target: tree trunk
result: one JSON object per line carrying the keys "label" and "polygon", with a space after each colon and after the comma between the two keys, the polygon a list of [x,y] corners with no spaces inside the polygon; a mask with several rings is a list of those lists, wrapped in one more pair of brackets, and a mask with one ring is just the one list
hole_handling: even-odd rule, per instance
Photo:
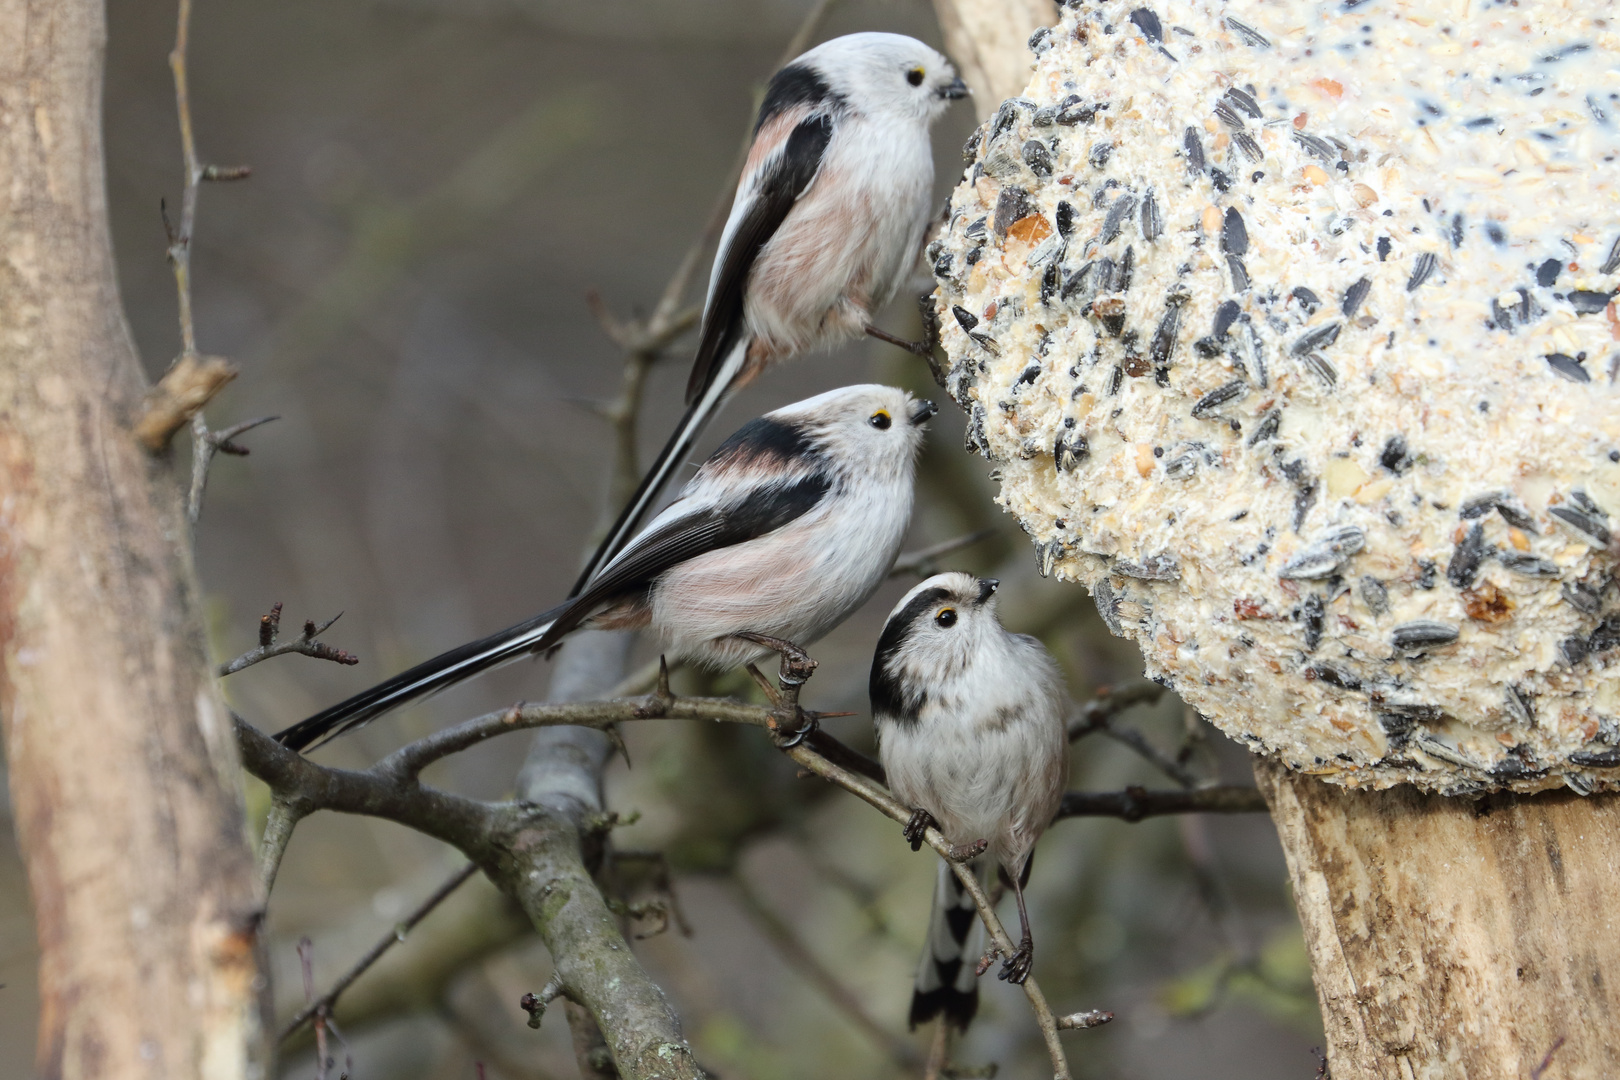
{"label": "tree trunk", "polygon": [[1620,1075],[1620,1040],[1615,1037],[1615,1017],[1620,1016],[1620,940],[1612,926],[1620,901],[1620,797],[1558,793],[1488,796],[1477,801],[1422,794],[1407,786],[1379,792],[1346,791],[1261,760],[1255,768],[1283,843],[1325,1020],[1330,1065],[1335,1080],[1438,1078],[1601,1078]]}
{"label": "tree trunk", "polygon": [[98,0],[0,0],[0,702],[16,826],[30,881],[41,951],[38,1074],[47,1078],[234,1080],[259,1074],[254,952],[258,910],[240,800],[238,760],[229,719],[208,670],[189,540],[172,461],[151,459],[130,436],[145,384],[121,311],[110,250],[100,125],[105,16]]}
{"label": "tree trunk", "polygon": [[1004,99],[1022,94],[1031,77],[1033,62],[1027,40],[1038,28],[1056,23],[1059,14],[1054,0],[934,0],[934,7],[944,35],[946,50],[973,91],[973,109],[981,120],[994,113]]}

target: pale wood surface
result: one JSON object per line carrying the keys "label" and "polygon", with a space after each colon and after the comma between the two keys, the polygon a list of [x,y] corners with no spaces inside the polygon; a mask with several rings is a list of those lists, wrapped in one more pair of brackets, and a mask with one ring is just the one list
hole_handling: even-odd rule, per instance
{"label": "pale wood surface", "polygon": [[1343,790],[1261,760],[1255,770],[1282,839],[1324,1015],[1334,1080],[1431,1078],[1453,1080],[1542,1076],[1547,1080],[1584,1080],[1620,1076],[1620,798],[1552,792],[1534,796],[1495,795],[1476,801],[1421,794],[1407,786],[1376,793]]}
{"label": "pale wood surface", "polygon": [[41,1012],[36,1075],[51,1080],[234,1080],[262,1075],[253,952],[259,911],[241,805],[238,759],[230,719],[210,674],[176,466],[139,448],[131,431],[147,388],[125,325],[114,278],[107,222],[101,128],[104,14],[99,0],[0,0],[0,700],[16,830],[27,865],[41,951]]}
{"label": "pale wood surface", "polygon": [[1040,27],[1056,24],[1059,12],[1053,0],[934,0],[934,7],[944,35],[946,51],[973,92],[973,110],[981,120],[993,114],[1005,98],[1021,95],[1030,79],[1035,62],[1027,44],[1032,33]]}

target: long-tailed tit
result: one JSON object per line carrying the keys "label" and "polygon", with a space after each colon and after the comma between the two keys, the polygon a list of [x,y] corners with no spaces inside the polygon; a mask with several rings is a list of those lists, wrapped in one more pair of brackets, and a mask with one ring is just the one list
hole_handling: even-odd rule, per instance
{"label": "long-tailed tit", "polygon": [[[1020,946],[1001,968],[1000,978],[1021,984],[1033,962],[1033,943],[1023,893],[1032,849],[1057,812],[1067,775],[1066,694],[1056,663],[1037,639],[1005,631],[994,611],[997,582],[958,572],[931,576],[909,592],[891,613],[877,647],[870,678],[870,693],[881,758],[892,793],[915,811],[905,831],[915,850],[931,824],[966,854],[982,845],[983,859],[999,864],[1016,894],[1021,926]],[[913,1026],[940,1014],[964,1027],[977,1006],[973,906],[945,862],[941,863],[926,951],[916,979],[910,1018]]]}
{"label": "long-tailed tit", "polygon": [[806,645],[820,639],[866,601],[884,580],[906,532],[912,510],[914,463],[934,404],[886,386],[858,385],[824,393],[751,421],[717,449],[664,511],[576,597],[523,623],[433,658],[277,734],[278,741],[299,750],[365,723],[382,713],[523,656],[545,652],[579,629],[652,629],[662,640],[668,656],[717,669],[742,664],[770,651],[752,637]]}
{"label": "long-tailed tit", "polygon": [[889,33],[857,33],[825,42],[786,65],[770,80],[757,117],[753,140],[713,265],[701,328],[700,342],[688,384],[686,414],[574,586],[577,593],[621,548],[725,399],[769,365],[867,333],[872,315],[892,298],[917,259],[929,215],[933,176],[929,126],[968,89],[945,57],[913,38]]}

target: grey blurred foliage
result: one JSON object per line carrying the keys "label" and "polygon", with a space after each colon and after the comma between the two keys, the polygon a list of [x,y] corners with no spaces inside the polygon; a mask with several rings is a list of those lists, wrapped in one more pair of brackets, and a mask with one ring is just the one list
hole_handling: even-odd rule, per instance
{"label": "grey blurred foliage", "polygon": [[[216,461],[197,543],[221,660],[253,646],[258,616],[283,600],[289,625],[346,612],[325,639],[363,658],[353,669],[288,656],[227,680],[233,706],[271,731],[433,652],[530,615],[563,595],[605,498],[609,429],[590,407],[615,393],[620,359],[583,302],[593,288],[618,312],[651,306],[724,185],[757,90],[809,5],[805,0],[281,0],[197,0],[191,54],[193,109],[205,161],[253,166],[251,181],[204,187],[193,248],[199,347],[238,360],[243,375],[209,410],[214,427],[270,412],[282,419],[245,437],[253,455]],[[617,849],[666,853],[690,937],[673,930],[639,943],[644,962],[674,1000],[700,1058],[723,1078],[876,1077],[901,1074],[883,1046],[927,1044],[903,1025],[935,867],[869,808],[795,772],[757,730],[657,721],[626,732],[632,768],[609,766],[609,805],[636,819],[613,834]],[[1032,882],[1040,980],[1059,1011],[1112,1008],[1113,1026],[1064,1036],[1077,1077],[1310,1077],[1321,1031],[1276,839],[1264,818],[1061,822],[1041,845]],[[577,1075],[561,1013],[532,1032],[515,1002],[546,982],[549,960],[486,882],[476,878],[355,986],[340,1008],[354,1079],[471,1080],[476,1060],[512,1080]],[[174,13],[167,2],[111,0],[106,103],[109,188],[127,316],[150,371],[160,372],[179,347],[158,199],[178,197],[181,169],[168,68]],[[278,880],[268,923],[280,1016],[301,1000],[295,941],[310,935],[322,987],[461,862],[433,841],[376,821],[322,816],[299,827]],[[1081,590],[1038,578],[1028,542],[995,507],[983,460],[964,455],[959,415],[936,419],[912,541],[920,547],[989,524],[996,536],[949,558],[951,566],[1001,577],[1008,624],[1043,636],[1064,665],[1076,700],[1141,672],[1134,650],[1110,637]],[[0,1076],[29,1076],[36,1011],[33,930],[21,865],[8,829],[0,855]],[[543,662],[510,668],[370,727],[320,753],[329,764],[359,765],[448,721],[542,694],[549,674]],[[872,341],[770,374],[737,399],[709,442],[759,412],[844,382],[888,380],[939,396],[916,359]],[[1004,1077],[1038,1076],[1046,1064],[1037,1031],[1017,990],[986,977],[982,1013],[956,1057],[965,1065],[999,1062]],[[909,583],[899,579],[814,652],[823,665],[807,691],[811,707],[864,711],[867,662],[883,616]],[[1168,698],[1127,718],[1167,750],[1186,742],[1194,766],[1227,782],[1248,783],[1247,757]],[[510,791],[523,748],[508,738],[435,766],[430,779],[485,798]],[[889,1036],[880,1046],[788,961],[744,898],[766,906]],[[847,0],[835,7],[817,38],[864,28],[939,36],[924,0]],[[1171,785],[1120,744],[1094,738],[1078,744],[1074,788]],[[652,375],[642,429],[647,453],[678,415],[687,353],[680,347]],[[962,109],[936,138],[942,200],[972,120]],[[645,862],[623,859],[605,875],[632,900],[654,893]],[[752,693],[745,679],[679,676],[675,689]],[[859,716],[828,723],[842,739],[869,749],[869,721]],[[896,333],[918,334],[914,305],[904,298],[881,321]],[[307,1047],[283,1063],[289,1078],[313,1074]],[[266,793],[250,784],[250,810],[262,823]]]}

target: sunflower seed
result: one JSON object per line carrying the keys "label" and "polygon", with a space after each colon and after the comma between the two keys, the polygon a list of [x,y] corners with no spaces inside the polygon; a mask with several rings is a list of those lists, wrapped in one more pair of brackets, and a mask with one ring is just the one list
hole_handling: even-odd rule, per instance
{"label": "sunflower seed", "polygon": [[1098,612],[1112,634],[1117,637],[1124,636],[1118,612],[1119,599],[1107,578],[1103,577],[1092,589],[1092,596]]}
{"label": "sunflower seed", "polygon": [[1347,319],[1353,317],[1370,291],[1372,281],[1367,277],[1362,277],[1352,284],[1345,292],[1341,306],[1341,312]]}
{"label": "sunflower seed", "polygon": [[1567,354],[1559,353],[1550,353],[1544,357],[1551,369],[1557,374],[1571,381],[1585,383],[1591,382],[1590,376],[1580,362]]}
{"label": "sunflower seed", "polygon": [[1164,231],[1164,223],[1162,215],[1151,188],[1144,196],[1141,207],[1141,229],[1144,239],[1149,242],[1156,240]]}
{"label": "sunflower seed", "polygon": [[1558,648],[1563,659],[1571,667],[1575,667],[1585,660],[1590,653],[1585,639],[1578,637],[1569,637],[1559,643]]}
{"label": "sunflower seed", "polygon": [[1448,563],[1447,570],[1448,581],[1458,589],[1470,588],[1473,584],[1486,553],[1483,523],[1475,523],[1456,546]]}
{"label": "sunflower seed", "polygon": [[956,320],[963,330],[971,332],[979,323],[978,317],[958,305],[953,305],[952,312]]}
{"label": "sunflower seed", "polygon": [[1334,147],[1323,139],[1297,131],[1293,133],[1294,139],[1310,153],[1324,161],[1331,162],[1337,157]]}
{"label": "sunflower seed", "polygon": [[1325,609],[1323,599],[1318,595],[1312,594],[1306,600],[1303,606],[1303,615],[1305,626],[1305,651],[1309,653],[1314,652],[1322,638],[1325,620]]}
{"label": "sunflower seed", "polygon": [[1307,316],[1313,315],[1320,308],[1322,301],[1313,291],[1306,287],[1300,286],[1292,290],[1290,296],[1299,302]]}
{"label": "sunflower seed", "polygon": [[1611,540],[1611,533],[1605,521],[1597,515],[1576,507],[1560,505],[1549,509],[1550,514],[1564,524],[1582,534],[1582,538],[1590,543],[1595,541],[1597,546],[1606,547]]}
{"label": "sunflower seed", "polygon": [[1057,206],[1055,214],[1056,227],[1059,235],[1066,240],[1071,236],[1076,212],[1074,206],[1067,201],[1060,201]]}
{"label": "sunflower seed", "polygon": [[1256,100],[1247,92],[1239,87],[1233,86],[1228,89],[1224,97],[1252,118],[1261,119],[1263,114]]}
{"label": "sunflower seed", "polygon": [[1271,42],[1258,31],[1233,17],[1227,16],[1224,21],[1228,27],[1236,33],[1247,44],[1253,47],[1269,48]]}
{"label": "sunflower seed", "polygon": [[1229,329],[1237,319],[1241,310],[1239,304],[1233,300],[1226,300],[1217,309],[1214,320],[1212,335],[1217,338],[1225,337]]}
{"label": "sunflower seed", "polygon": [[1192,127],[1187,127],[1184,132],[1183,145],[1190,171],[1201,172],[1205,169],[1205,157],[1201,142],[1196,130]]}
{"label": "sunflower seed", "polygon": [[1609,253],[1600,267],[1599,272],[1605,274],[1611,274],[1620,268],[1620,237],[1617,237],[1611,246]]}
{"label": "sunflower seed", "polygon": [[1290,351],[1293,356],[1300,356],[1312,351],[1332,345],[1336,341],[1342,327],[1342,322],[1331,322],[1302,335],[1292,346]]}
{"label": "sunflower seed", "polygon": [[1559,577],[1561,573],[1560,568],[1554,563],[1546,559],[1527,554],[1515,553],[1502,553],[1497,558],[1508,571],[1532,577],[1551,578]]}
{"label": "sunflower seed", "polygon": [[[1577,751],[1570,754],[1568,760],[1573,764],[1584,767],[1597,768],[1612,768],[1620,766],[1620,748],[1601,751]],[[1566,775],[1566,783],[1571,779]]]}
{"label": "sunflower seed", "polygon": [[1178,581],[1181,575],[1178,561],[1168,554],[1161,553],[1149,556],[1138,563],[1125,560],[1116,560],[1111,567],[1112,571],[1124,576],[1145,580],[1168,582]]}
{"label": "sunflower seed", "polygon": [[1363,576],[1360,580],[1360,590],[1363,601],[1371,612],[1376,615],[1386,614],[1389,608],[1388,593],[1382,583],[1372,576]]}
{"label": "sunflower seed", "polygon": [[1412,273],[1406,284],[1406,291],[1410,292],[1415,290],[1431,276],[1438,262],[1437,256],[1431,252],[1424,252],[1415,259]]}
{"label": "sunflower seed", "polygon": [[1262,415],[1260,422],[1245,445],[1252,448],[1262,442],[1275,438],[1280,426],[1280,410],[1273,408]]}
{"label": "sunflower seed", "polygon": [[1240,293],[1246,291],[1249,287],[1250,283],[1245,264],[1240,256],[1234,254],[1226,256],[1232,280],[1232,288],[1234,292]]}
{"label": "sunflower seed", "polygon": [[1241,256],[1248,252],[1248,236],[1245,223],[1239,211],[1234,208],[1228,208],[1224,216],[1220,241],[1222,250],[1229,254]]}
{"label": "sunflower seed", "polygon": [[1089,447],[1085,436],[1075,433],[1060,437],[1056,445],[1054,455],[1056,466],[1059,471],[1070,472],[1089,455]]}
{"label": "sunflower seed", "polygon": [[1233,145],[1237,147],[1251,163],[1260,163],[1264,158],[1264,153],[1260,146],[1253,137],[1245,132],[1235,132],[1232,137]]}
{"label": "sunflower seed", "polygon": [[1053,169],[1053,165],[1050,150],[1039,140],[1032,139],[1025,142],[1020,152],[1022,158],[1031,171],[1040,177],[1051,177]]}
{"label": "sunflower seed", "polygon": [[1137,8],[1130,13],[1129,20],[1140,29],[1144,36],[1151,42],[1157,44],[1163,41],[1162,26],[1158,17],[1152,10],[1145,8]]}
{"label": "sunflower seed", "polygon": [[1568,299],[1577,314],[1591,314],[1602,312],[1614,297],[1615,293],[1589,290],[1574,290],[1568,294]]}
{"label": "sunflower seed", "polygon": [[1439,646],[1449,644],[1456,641],[1459,635],[1458,627],[1449,624],[1433,621],[1422,620],[1401,624],[1395,627],[1392,634],[1392,642],[1395,648],[1405,650]]}
{"label": "sunflower seed", "polygon": [[1093,145],[1088,155],[1088,162],[1095,168],[1101,169],[1105,167],[1114,149],[1114,144],[1110,142],[1100,142]]}
{"label": "sunflower seed", "polygon": [[1365,534],[1359,527],[1345,526],[1331,531],[1314,540],[1285,563],[1277,576],[1287,579],[1314,579],[1326,577],[1338,570],[1365,546]]}
{"label": "sunflower seed", "polygon": [[1418,737],[1416,741],[1419,748],[1426,754],[1460,767],[1475,769],[1479,768],[1479,764],[1456,749],[1448,745],[1431,735],[1426,734]]}
{"label": "sunflower seed", "polygon": [[1303,673],[1307,679],[1317,680],[1342,689],[1354,691],[1362,689],[1363,682],[1355,673],[1344,667],[1325,661],[1320,661],[1306,668]]}
{"label": "sunflower seed", "polygon": [[1248,389],[1244,380],[1236,379],[1204,394],[1194,405],[1191,411],[1195,418],[1207,418],[1209,414],[1222,405],[1244,395]]}
{"label": "sunflower seed", "polygon": [[1111,206],[1105,218],[1099,240],[1100,244],[1108,244],[1118,236],[1125,220],[1135,208],[1136,200],[1133,195],[1126,193],[1120,195]]}
{"label": "sunflower seed", "polygon": [[1336,367],[1319,352],[1308,352],[1302,359],[1303,366],[1328,387],[1336,387],[1338,380],[1338,373]]}
{"label": "sunflower seed", "polygon": [[1504,711],[1522,725],[1533,725],[1535,721],[1534,702],[1533,697],[1514,684],[1509,684],[1504,691]]}

